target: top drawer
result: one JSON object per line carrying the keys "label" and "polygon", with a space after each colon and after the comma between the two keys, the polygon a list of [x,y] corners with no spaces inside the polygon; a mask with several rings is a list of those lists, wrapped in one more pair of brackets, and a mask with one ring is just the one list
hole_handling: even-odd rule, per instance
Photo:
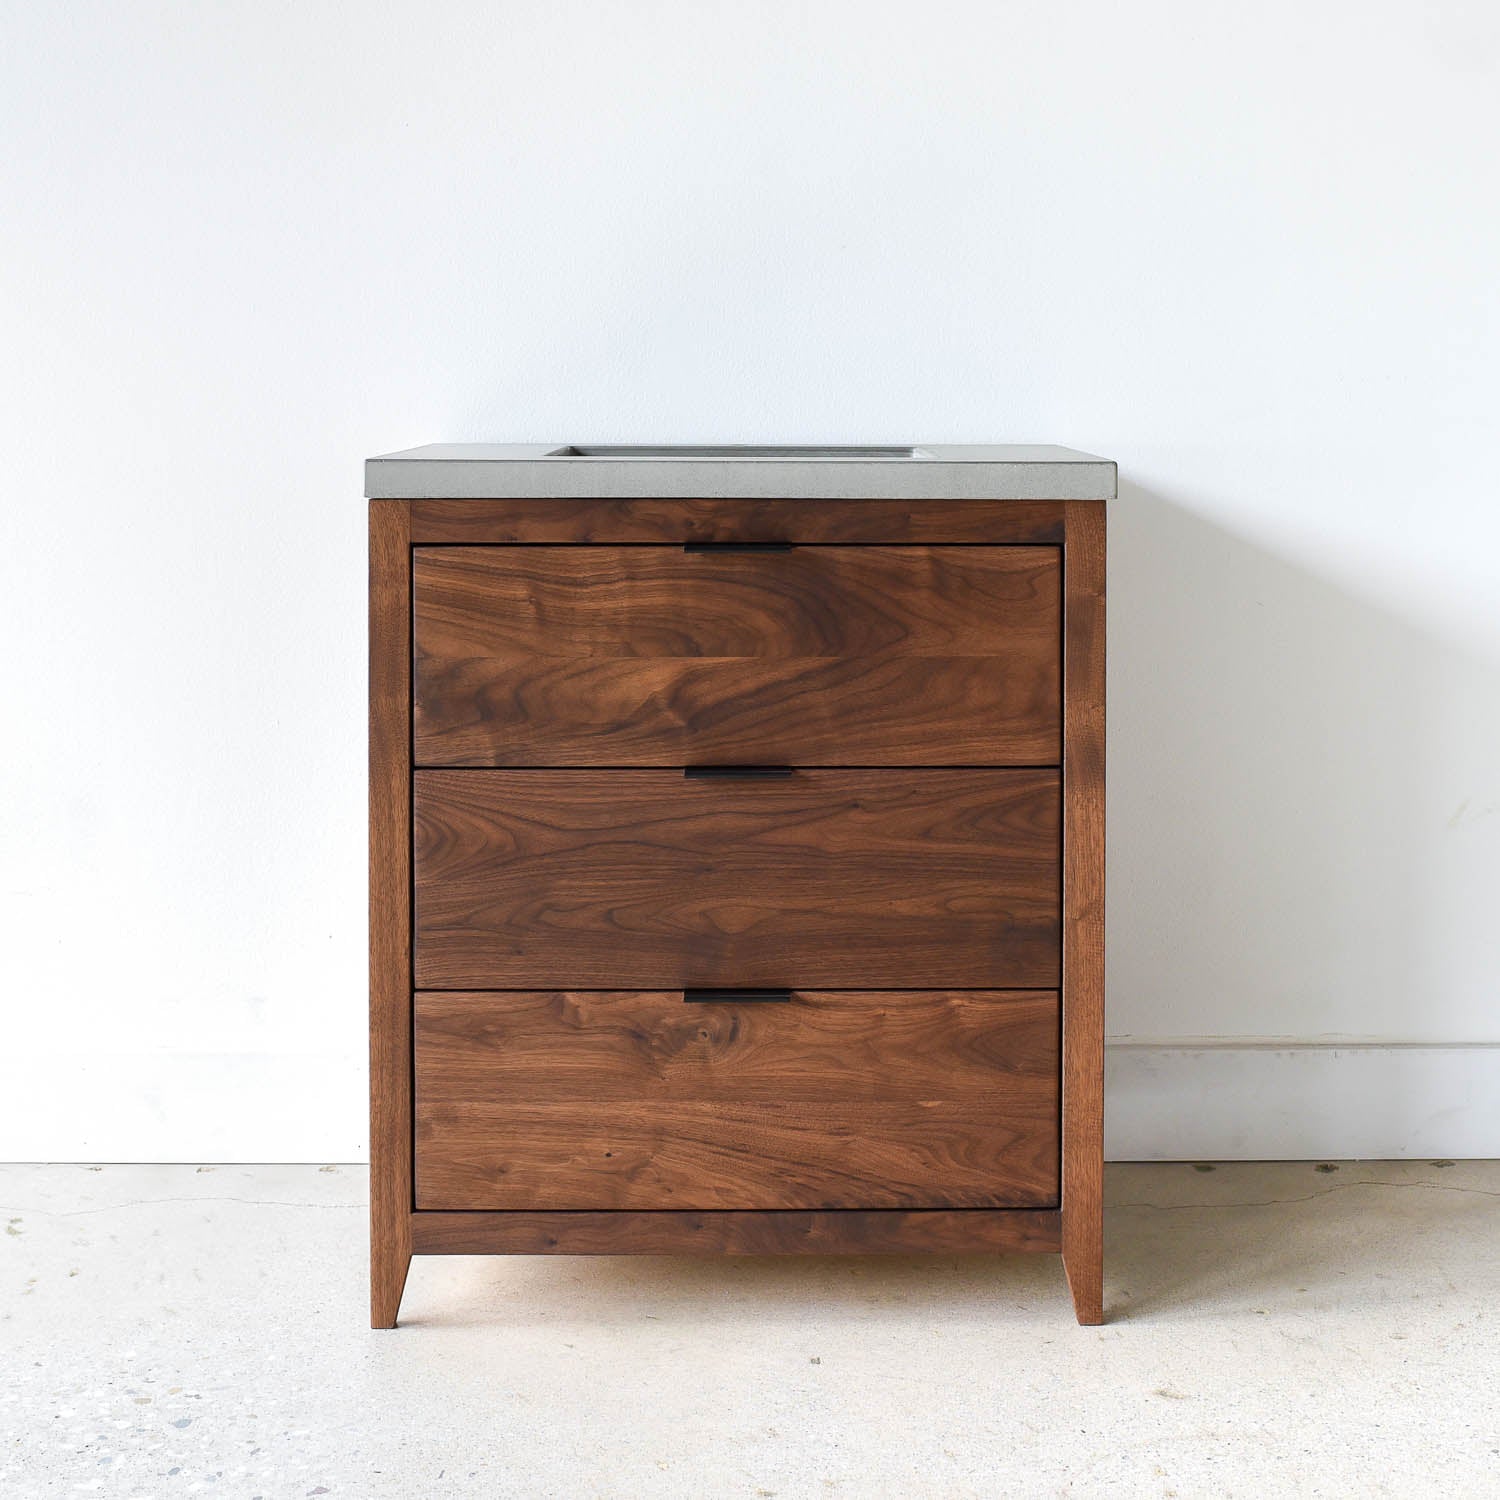
{"label": "top drawer", "polygon": [[422,766],[675,766],[726,763],[850,766],[1055,764],[1060,758],[1060,553],[1049,546],[801,546],[785,550],[687,550],[666,546],[418,546],[413,556],[415,764]]}

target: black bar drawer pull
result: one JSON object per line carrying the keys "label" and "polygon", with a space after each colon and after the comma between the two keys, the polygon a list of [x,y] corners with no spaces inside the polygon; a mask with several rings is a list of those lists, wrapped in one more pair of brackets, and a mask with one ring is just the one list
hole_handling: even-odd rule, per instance
{"label": "black bar drawer pull", "polygon": [[769,542],[688,542],[683,544],[683,552],[691,553],[787,552],[794,549],[793,543],[773,541]]}
{"label": "black bar drawer pull", "polygon": [[737,989],[691,988],[683,990],[683,1001],[689,1003],[718,1003],[722,1002],[771,1003],[789,1002],[792,993],[791,989],[769,988]]}
{"label": "black bar drawer pull", "polygon": [[793,773],[792,766],[776,765],[747,765],[702,765],[685,767],[683,773],[685,779],[776,779],[790,777]]}

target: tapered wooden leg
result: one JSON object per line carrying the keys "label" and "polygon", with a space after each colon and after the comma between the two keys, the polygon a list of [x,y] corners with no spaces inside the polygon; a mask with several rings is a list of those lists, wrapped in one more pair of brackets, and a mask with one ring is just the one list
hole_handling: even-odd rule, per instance
{"label": "tapered wooden leg", "polygon": [[1102,1228],[1096,1214],[1092,1225],[1074,1224],[1070,1233],[1068,1219],[1064,1221],[1063,1261],[1078,1323],[1087,1327],[1104,1323],[1103,1292]]}
{"label": "tapered wooden leg", "polygon": [[372,1234],[370,1278],[371,1326],[375,1330],[395,1328],[411,1258],[409,1245],[394,1243],[376,1233]]}

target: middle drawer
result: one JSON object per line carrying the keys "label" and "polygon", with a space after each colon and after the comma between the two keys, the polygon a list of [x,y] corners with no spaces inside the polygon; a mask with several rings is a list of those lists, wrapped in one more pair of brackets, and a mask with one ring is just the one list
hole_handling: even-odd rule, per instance
{"label": "middle drawer", "polygon": [[842,989],[1055,988],[1060,978],[1060,777],[1054,769],[799,770],[782,780],[694,780],[677,770],[421,770],[414,775],[415,983],[420,989],[574,989],[783,986]]}

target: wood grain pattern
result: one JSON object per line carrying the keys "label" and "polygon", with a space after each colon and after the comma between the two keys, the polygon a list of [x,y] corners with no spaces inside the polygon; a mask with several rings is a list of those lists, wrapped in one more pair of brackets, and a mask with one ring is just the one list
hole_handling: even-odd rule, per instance
{"label": "wood grain pattern", "polygon": [[416,1008],[416,1186],[421,1209],[777,1209],[1049,1206],[1058,1200],[1058,1010],[1056,994],[1024,992],[896,993],[798,991],[788,1003],[684,1003],[680,992],[418,994]]}
{"label": "wood grain pattern", "polygon": [[419,1092],[426,1077],[454,1098],[483,1097],[592,1104],[723,1099],[772,1104],[991,1099],[998,1087],[1020,1088],[1056,1104],[1059,1008],[1056,991],[794,991],[786,1003],[725,1000],[694,1004],[675,991],[417,992],[415,1007],[416,1074]]}
{"label": "wood grain pattern", "polygon": [[412,540],[416,543],[680,543],[690,541],[790,541],[802,543],[926,543],[1061,544],[1064,534],[1065,502],[1000,500],[644,499],[506,498],[411,501]]}
{"label": "wood grain pattern", "polygon": [[1079,1324],[1103,1323],[1103,1170],[1105,771],[1105,597],[1106,527],[1104,502],[1068,502],[1065,556],[1066,592],[1065,679],[1063,1003],[1063,1256]]}
{"label": "wood grain pattern", "polygon": [[410,1063],[410,915],[411,835],[409,814],[410,656],[410,551],[406,502],[373,500],[369,507],[369,811],[370,1203],[371,1327],[394,1328],[412,1251],[409,1231],[412,1203]]}
{"label": "wood grain pattern", "polygon": [[688,553],[664,546],[485,547],[419,547],[414,554],[416,760],[427,766],[640,766],[754,762],[802,765],[1053,764],[1060,758],[1060,552],[1056,547],[803,547],[783,552]]}
{"label": "wood grain pattern", "polygon": [[982,1118],[972,1101],[773,1105],[717,1101],[601,1105],[448,1099],[429,1090],[424,1102],[419,1083],[416,1155],[417,1207],[427,1209],[851,1208],[1048,1206],[1057,1204],[1057,1102],[1000,1097]]}
{"label": "wood grain pattern", "polygon": [[411,1215],[414,1250],[420,1254],[731,1255],[1057,1252],[1060,1244],[1059,1214],[1054,1210],[1001,1210],[831,1211],[818,1212],[730,1211],[703,1212],[419,1212]]}
{"label": "wood grain pattern", "polygon": [[1059,777],[1053,770],[807,770],[778,781],[696,781],[672,771],[422,770],[415,774],[416,972],[420,988],[676,988],[686,985],[793,985],[805,988],[1054,988],[1059,977]]}

